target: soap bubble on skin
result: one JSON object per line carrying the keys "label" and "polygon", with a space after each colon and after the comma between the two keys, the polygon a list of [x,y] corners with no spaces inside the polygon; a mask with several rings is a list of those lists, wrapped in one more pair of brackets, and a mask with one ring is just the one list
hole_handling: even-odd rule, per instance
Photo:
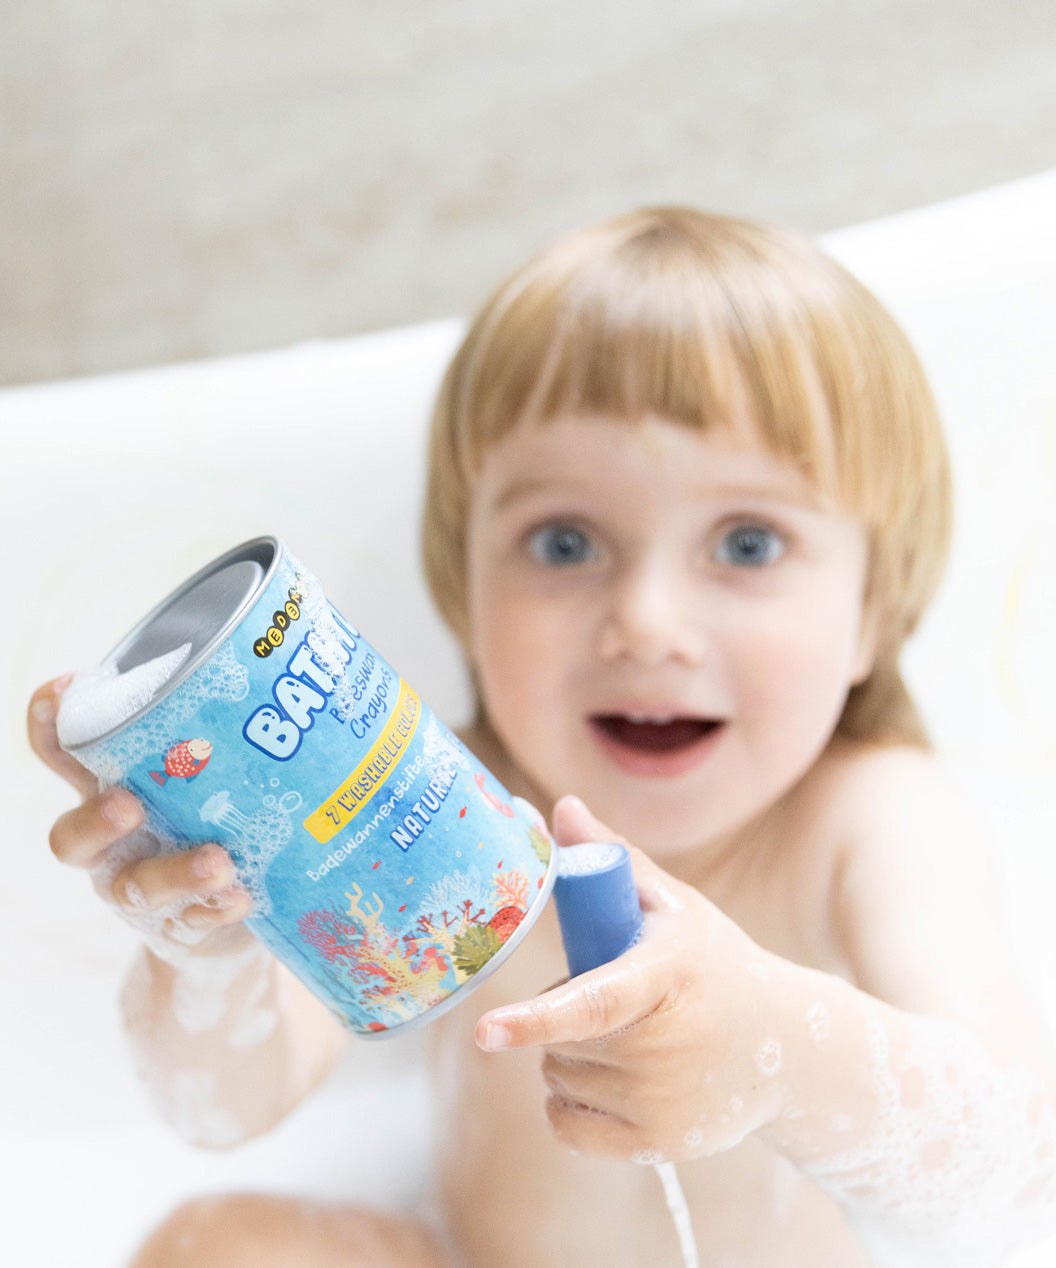
{"label": "soap bubble on skin", "polygon": [[255,1012],[248,1014],[236,1028],[231,1031],[230,1040],[232,1046],[242,1048],[258,1047],[273,1035],[278,1023],[278,1012],[274,1009],[259,1008]]}
{"label": "soap bubble on skin", "polygon": [[756,1055],[755,1061],[757,1069],[767,1078],[774,1078],[780,1070],[782,1065],[782,1049],[779,1041],[772,1038],[766,1040]]}
{"label": "soap bubble on skin", "polygon": [[[146,956],[140,953],[127,977],[121,999],[124,1022],[138,1075],[160,1116],[187,1140],[204,1147],[229,1147],[243,1142],[247,1133],[230,1110],[218,1104],[218,1084],[215,1076],[206,1070],[176,1071],[160,1069],[151,1028],[143,1023],[154,1012],[153,975]],[[235,975],[253,958],[244,949],[224,971],[217,973],[215,960],[212,982],[199,964],[195,970],[177,973],[173,998],[173,1017],[188,1034],[200,1034],[221,1019],[216,1005]],[[233,1047],[248,1047],[250,1041],[263,1042],[263,1017],[256,1020],[255,1033],[234,1031],[228,1036]],[[267,974],[266,957],[260,947],[251,947],[262,976]],[[260,992],[250,992],[259,1003]]]}
{"label": "soap bubble on skin", "polygon": [[[151,908],[141,888],[133,882],[125,887],[126,902],[118,904],[111,891],[118,872],[137,860],[177,850],[177,844],[142,827],[112,845],[99,865],[89,872],[93,885],[103,900],[129,925],[153,954],[176,970],[173,986],[173,1016],[178,1026],[188,1034],[200,1034],[217,1026],[225,1015],[230,985],[255,962],[264,977],[270,972],[270,955],[262,945],[239,925],[216,930],[194,928],[183,919],[189,906],[220,907],[234,891],[230,890],[204,897],[192,894],[181,895],[157,908]],[[149,1008],[150,981],[133,972],[126,985],[125,1007],[133,1012]],[[210,934],[219,950],[206,955],[199,948]]]}
{"label": "soap bubble on skin", "polygon": [[[189,1035],[206,1033],[215,1029],[225,1021],[229,1022],[228,1040],[234,1047],[247,1048],[261,1043],[273,1033],[278,1019],[274,1009],[262,1007],[262,1002],[272,984],[272,961],[260,943],[252,942],[233,955],[196,960],[178,972],[173,987],[173,1014],[180,1027]],[[248,984],[244,982],[237,1013],[230,1018],[230,990],[233,984],[246,974]]]}
{"label": "soap bubble on skin", "polygon": [[173,1073],[164,1085],[152,1088],[155,1101],[164,1119],[171,1124],[182,1137],[199,1145],[216,1148],[230,1147],[243,1142],[246,1133],[231,1111],[217,1104],[217,1080],[210,1072],[202,1070]]}
{"label": "soap bubble on skin", "polygon": [[807,1012],[806,1017],[810,1036],[815,1044],[821,1044],[829,1038],[831,1021],[828,1009],[821,1001],[816,1001]]}
{"label": "soap bubble on skin", "polygon": [[[172,999],[173,1016],[182,1030],[189,1035],[206,1033],[217,1028],[227,1015],[228,1005],[228,991],[233,982],[251,965],[258,960],[259,953],[256,947],[251,946],[229,957],[210,957],[206,960],[192,960],[178,971],[173,982]],[[261,962],[261,972],[267,972],[267,962]]]}
{"label": "soap bubble on skin", "polygon": [[124,902],[118,902],[113,895],[113,885],[119,873],[135,862],[158,855],[176,852],[180,847],[171,839],[159,836],[145,827],[141,827],[111,845],[101,861],[88,873],[98,895],[132,929],[157,957],[176,967],[182,967],[203,958],[192,950],[211,932],[190,926],[183,917],[190,906],[220,906],[225,898],[224,894],[205,897],[190,893],[180,895],[157,907],[150,906],[141,888],[133,881],[124,886]]}

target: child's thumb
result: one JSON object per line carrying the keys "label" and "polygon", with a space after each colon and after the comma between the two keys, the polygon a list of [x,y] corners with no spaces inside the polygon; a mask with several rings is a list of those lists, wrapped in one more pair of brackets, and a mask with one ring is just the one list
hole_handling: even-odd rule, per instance
{"label": "child's thumb", "polygon": [[580,798],[567,794],[555,804],[552,816],[553,837],[559,846],[570,846],[590,842],[615,842],[623,845],[629,850],[643,911],[659,910],[683,910],[691,893],[694,899],[699,899],[699,895],[668,874],[643,851],[612,830],[594,815]]}
{"label": "child's thumb", "polygon": [[584,802],[576,796],[566,795],[557,802],[552,813],[552,831],[554,839],[559,846],[568,846],[591,842],[616,842],[626,845],[630,844],[592,814]]}

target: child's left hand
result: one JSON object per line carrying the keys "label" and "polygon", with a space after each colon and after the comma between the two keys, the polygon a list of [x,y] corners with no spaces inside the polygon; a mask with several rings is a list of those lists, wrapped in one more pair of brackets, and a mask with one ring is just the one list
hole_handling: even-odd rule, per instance
{"label": "child's left hand", "polygon": [[[685,1159],[725,1151],[779,1116],[785,1097],[780,1036],[783,960],[765,951],[694,888],[671,877],[635,847],[629,845],[644,918],[641,941],[618,959],[526,1002],[490,1011],[477,1022],[477,1045],[489,1052],[536,1046],[544,1048],[542,1072],[549,1091],[546,1111],[558,1139],[575,1150],[644,1162]],[[565,798],[555,807],[553,829],[558,845],[623,840],[593,817],[577,799]]]}

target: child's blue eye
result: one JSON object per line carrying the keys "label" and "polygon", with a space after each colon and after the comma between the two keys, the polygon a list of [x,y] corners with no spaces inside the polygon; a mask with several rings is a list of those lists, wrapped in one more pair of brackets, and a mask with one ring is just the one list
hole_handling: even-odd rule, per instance
{"label": "child's blue eye", "polygon": [[585,532],[567,525],[556,524],[546,526],[535,531],[529,539],[529,548],[532,554],[539,562],[549,565],[566,566],[586,562],[594,557],[593,547]]}
{"label": "child's blue eye", "polygon": [[720,563],[742,567],[761,567],[775,562],[784,552],[784,544],[778,534],[766,527],[744,526],[729,532],[720,543],[715,556]]}

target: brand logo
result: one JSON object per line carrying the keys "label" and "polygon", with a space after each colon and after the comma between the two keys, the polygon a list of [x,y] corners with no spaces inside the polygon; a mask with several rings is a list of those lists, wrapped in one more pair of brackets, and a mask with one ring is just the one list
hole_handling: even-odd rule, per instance
{"label": "brand logo", "polygon": [[296,587],[291,587],[288,592],[289,597],[283,608],[275,611],[272,617],[272,623],[263,636],[254,642],[253,651],[258,657],[267,658],[274,649],[282,645],[287,630],[292,622],[299,620],[301,613],[298,601],[303,597]]}

